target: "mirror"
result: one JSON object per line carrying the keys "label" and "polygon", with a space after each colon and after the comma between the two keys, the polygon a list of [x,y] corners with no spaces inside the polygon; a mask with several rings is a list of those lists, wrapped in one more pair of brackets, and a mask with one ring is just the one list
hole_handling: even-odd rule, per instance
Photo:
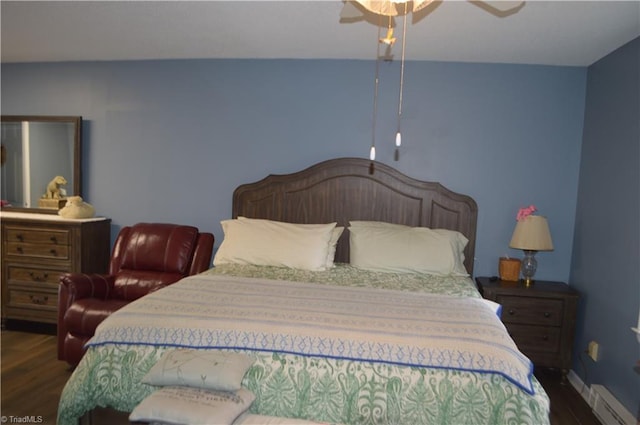
{"label": "mirror", "polygon": [[[2,210],[6,209],[30,212],[58,213],[57,200],[46,198],[56,198],[48,188],[52,184],[59,189],[60,197],[76,195],[82,196],[81,185],[81,146],[82,118],[78,116],[10,116],[2,115],[1,120],[1,188]],[[54,184],[56,176],[62,176],[67,183]],[[52,208],[52,202],[57,205]]]}

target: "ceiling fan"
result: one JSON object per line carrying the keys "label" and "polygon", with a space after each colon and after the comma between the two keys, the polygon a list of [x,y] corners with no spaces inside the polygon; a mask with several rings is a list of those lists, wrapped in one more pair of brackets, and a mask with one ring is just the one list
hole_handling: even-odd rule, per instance
{"label": "ceiling fan", "polygon": [[[370,172],[373,172],[373,164],[376,154],[375,141],[379,77],[379,63],[381,59],[387,61],[393,61],[392,48],[396,41],[394,34],[395,22],[394,16],[403,16],[403,28],[401,54],[400,77],[397,120],[397,130],[395,138],[395,147],[394,160],[399,160],[399,151],[402,141],[401,130],[404,76],[406,31],[407,27],[407,14],[412,13],[412,22],[415,24],[430,14],[442,4],[444,0],[385,0],[343,0],[344,5],[340,14],[340,23],[349,23],[365,21],[378,27],[378,48],[376,58],[376,67],[374,83],[374,95],[372,133],[372,139],[369,156],[372,162]],[[515,14],[524,7],[526,1],[491,1],[467,0],[472,4],[498,17],[503,18]],[[386,23],[386,35],[382,36],[382,26]],[[380,53],[380,45],[385,46],[384,54]]]}

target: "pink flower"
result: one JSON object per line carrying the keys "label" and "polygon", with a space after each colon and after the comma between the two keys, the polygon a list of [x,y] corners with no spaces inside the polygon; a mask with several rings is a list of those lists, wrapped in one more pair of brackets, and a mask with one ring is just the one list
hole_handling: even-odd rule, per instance
{"label": "pink flower", "polygon": [[537,209],[534,205],[530,205],[530,206],[524,208],[520,208],[517,214],[517,221],[521,221],[523,220],[530,215],[534,213]]}

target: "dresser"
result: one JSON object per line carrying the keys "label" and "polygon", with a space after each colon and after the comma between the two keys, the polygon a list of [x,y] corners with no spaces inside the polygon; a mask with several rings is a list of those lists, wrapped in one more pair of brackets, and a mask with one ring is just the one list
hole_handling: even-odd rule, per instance
{"label": "dresser", "polygon": [[110,219],[104,218],[76,219],[65,219],[53,214],[37,214],[10,212],[2,211],[0,215],[2,244],[1,288],[2,292],[2,323],[12,319],[54,324],[57,322],[58,279],[61,274],[66,272],[103,273],[107,271],[110,252]]}
{"label": "dresser", "polygon": [[476,283],[483,297],[496,302],[502,305],[502,320],[519,349],[538,367],[560,368],[565,376],[571,368],[577,306],[579,295],[577,291],[562,282],[536,280],[532,285],[527,286],[521,281],[517,282],[503,281],[495,278],[477,277]]}

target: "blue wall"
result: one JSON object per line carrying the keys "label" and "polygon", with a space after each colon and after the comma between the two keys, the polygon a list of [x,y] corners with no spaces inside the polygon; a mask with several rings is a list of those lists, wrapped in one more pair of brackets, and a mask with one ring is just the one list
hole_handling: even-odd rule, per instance
{"label": "blue wall", "polygon": [[[639,346],[629,328],[636,323],[640,300],[638,253],[639,136],[638,125],[638,39],[587,68],[412,62],[406,64],[402,155],[399,163],[392,160],[399,69],[397,63],[382,65],[378,123],[378,159],[417,179],[436,180],[453,190],[473,196],[479,205],[476,275],[496,275],[498,256],[521,254],[507,248],[518,208],[534,203],[549,220],[556,251],[539,254],[538,278],[568,281],[581,292],[574,369],[586,382],[605,384],[633,414],[637,409],[640,385],[632,367],[639,358]],[[240,184],[257,180],[269,173],[291,173],[325,159],[346,156],[367,157],[370,144],[374,63],[369,61],[287,60],[188,60],[78,63],[2,64],[2,114],[82,115],[84,119],[84,198],[95,206],[99,214],[112,218],[114,236],[121,226],[141,221],[173,221],[191,224],[215,233],[218,246],[223,237],[218,221],[230,217],[232,190]],[[588,341],[594,339],[601,343],[602,361],[595,363],[578,361]]]}
{"label": "blue wall", "polygon": [[[584,137],[573,255],[570,284],[583,294],[577,329],[574,368],[586,383],[604,384],[633,414],[640,414],[640,375],[632,369],[640,357],[640,345],[629,327],[636,326],[640,306],[640,38],[629,43],[591,66],[588,71]],[[599,362],[594,362],[582,353],[591,339],[600,343],[600,356]],[[582,357],[584,362],[577,363],[578,357]]]}
{"label": "blue wall", "polygon": [[[113,218],[113,236],[120,227],[142,221],[175,221],[194,225],[216,234],[216,247],[223,238],[219,221],[230,216],[232,191],[240,184],[255,181],[270,173],[291,173],[328,158],[348,156],[367,157],[371,140],[374,61],[291,60],[182,60],[114,62],[23,64],[2,64],[2,114],[82,115],[84,119],[84,199],[95,206],[98,214]],[[534,203],[549,220],[556,251],[540,253],[537,278],[567,281],[569,274],[578,183],[587,69],[571,67],[410,62],[406,64],[402,155],[399,163],[392,160],[398,95],[399,63],[383,63],[381,69],[377,141],[379,159],[418,179],[439,181],[450,189],[473,196],[480,207],[475,275],[496,275],[498,257],[505,254],[520,256],[520,252],[507,249],[518,208]]]}

